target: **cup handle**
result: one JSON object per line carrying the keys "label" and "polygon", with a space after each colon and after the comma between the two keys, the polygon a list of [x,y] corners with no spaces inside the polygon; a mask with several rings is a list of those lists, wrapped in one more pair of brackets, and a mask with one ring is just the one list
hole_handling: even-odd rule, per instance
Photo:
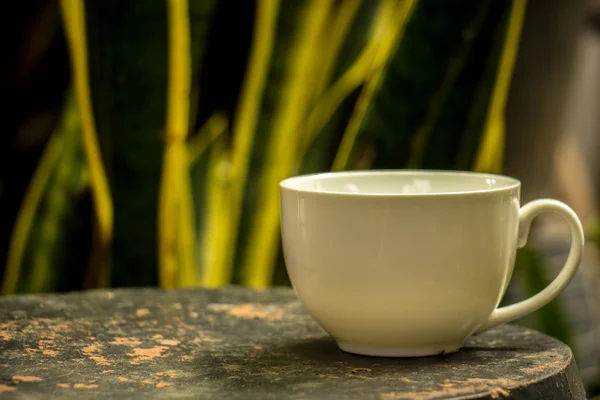
{"label": "cup handle", "polygon": [[567,205],[559,201],[551,199],[539,199],[522,206],[519,213],[518,248],[523,247],[526,243],[532,220],[538,215],[544,212],[549,212],[559,215],[569,226],[571,237],[570,251],[565,264],[558,276],[543,290],[530,298],[515,304],[495,309],[485,324],[476,331],[478,333],[510,321],[520,318],[537,310],[549,303],[563,291],[573,278],[579,266],[584,247],[584,232],[580,221],[575,212]]}

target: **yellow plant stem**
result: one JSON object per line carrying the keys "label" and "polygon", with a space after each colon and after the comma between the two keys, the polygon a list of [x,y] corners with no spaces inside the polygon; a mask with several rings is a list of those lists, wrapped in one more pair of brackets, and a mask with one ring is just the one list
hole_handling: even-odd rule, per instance
{"label": "yellow plant stem", "polygon": [[[205,260],[201,283],[206,286],[220,286],[229,282],[232,276],[234,251],[237,239],[244,191],[247,183],[247,175],[261,104],[270,63],[276,28],[279,0],[262,0],[257,3],[257,10],[255,18],[255,35],[250,52],[249,63],[249,68],[246,74],[237,113],[233,125],[233,145],[231,159],[230,184],[224,186],[222,182],[218,184],[220,189],[208,185],[209,191],[230,189],[226,198],[229,205],[223,213],[214,214],[209,212],[205,236],[213,236],[213,231],[208,228],[218,226],[218,230],[223,239],[218,241],[209,237],[210,245],[205,245]],[[212,158],[215,162],[222,163],[222,158]],[[220,218],[220,221],[213,221],[214,218]]]}
{"label": "yellow plant stem", "polygon": [[378,42],[372,41],[364,50],[356,61],[352,65],[323,95],[309,114],[306,125],[305,137],[302,144],[301,154],[304,154],[325,124],[329,121],[343,101],[366,80],[371,70],[373,53],[376,47],[372,45]]}
{"label": "yellow plant stem", "polygon": [[288,60],[286,77],[281,94],[279,106],[275,113],[273,125],[267,147],[265,160],[258,183],[257,209],[252,217],[249,238],[244,253],[242,268],[242,283],[254,287],[265,287],[271,282],[274,263],[277,252],[279,220],[279,181],[293,173],[298,161],[298,146],[302,131],[302,124],[308,112],[308,103],[313,93],[314,82],[310,81],[312,68],[318,56],[318,38],[333,1],[313,0],[306,2],[305,11],[298,17],[301,18],[295,45]]}
{"label": "yellow plant stem", "polygon": [[504,129],[504,113],[519,44],[526,7],[526,0],[513,0],[503,52],[501,58],[489,108],[484,127],[484,135],[474,163],[474,170],[484,172],[500,172],[503,161],[504,141],[505,134]]}
{"label": "yellow plant stem", "polygon": [[[95,126],[89,84],[85,16],[84,0],[61,0],[61,9],[70,52],[77,106],[81,121],[84,149],[90,173],[92,193],[97,217],[101,240],[104,246],[108,247],[112,239],[113,221],[113,207],[110,190],[105,170],[103,165]],[[108,266],[104,266],[106,271],[102,274],[104,281],[99,283],[105,287],[108,283]]]}
{"label": "yellow plant stem", "polygon": [[[332,21],[323,28],[321,35],[321,50],[318,76],[315,81],[315,95],[320,96],[330,80],[344,43],[344,39],[356,16],[363,0],[346,0],[339,3],[332,16]],[[331,26],[330,30],[327,25]]]}
{"label": "yellow plant stem", "polygon": [[381,22],[382,26],[378,33],[380,37],[380,43],[374,55],[372,70],[358,99],[334,160],[332,170],[342,170],[346,169],[358,133],[373,99],[379,87],[404,31],[414,8],[416,0],[404,0],[399,3],[384,0],[380,10],[380,15],[384,17]]}
{"label": "yellow plant stem", "polygon": [[214,257],[223,256],[215,250],[221,249],[224,243],[228,243],[228,239],[231,213],[230,204],[228,200],[231,165],[225,139],[221,136],[211,147],[210,151],[207,181],[206,219],[204,223],[204,235],[203,242],[200,247],[203,251],[203,265],[214,267],[212,268],[204,268],[201,278],[201,284],[212,287],[221,285],[223,269],[214,268],[217,262],[224,259],[215,260]]}
{"label": "yellow plant stem", "polygon": [[[340,4],[341,8],[334,20],[332,38],[327,48],[323,49],[323,53],[327,54],[324,69],[323,76],[317,84],[316,90],[319,95],[317,103],[312,108],[307,120],[304,137],[302,141],[300,152],[301,158],[311,145],[313,141],[324,126],[332,117],[344,100],[365,81],[371,70],[373,56],[378,44],[379,35],[373,35],[359,56],[347,70],[323,93],[323,89],[330,78],[331,72],[342,46],[342,41],[351,23],[361,4],[359,1],[351,1]],[[382,18],[381,13],[376,20]],[[378,24],[374,23],[376,30]]]}
{"label": "yellow plant stem", "polygon": [[183,187],[190,184],[186,140],[189,129],[190,83],[191,77],[190,38],[190,26],[187,0],[169,0],[167,4],[169,47],[169,66],[166,125],[166,140],[159,198],[158,236],[159,248],[159,273],[161,287],[171,288],[177,285],[196,285],[195,268],[194,237],[187,237],[194,232],[194,220],[190,188]]}
{"label": "yellow plant stem", "polygon": [[68,102],[64,110],[62,120],[58,127],[52,133],[44,149],[24,197],[16,218],[7,254],[7,261],[2,282],[2,292],[5,296],[16,292],[22,265],[23,257],[40,202],[51,176],[58,164],[64,145],[65,135],[75,122],[76,116],[72,113],[73,109]]}
{"label": "yellow plant stem", "polygon": [[188,152],[184,151],[180,162],[184,165],[180,182],[180,196],[177,211],[177,230],[178,234],[177,239],[178,247],[178,251],[183,261],[181,265],[185,266],[181,270],[179,276],[179,287],[191,287],[197,285],[196,263],[195,252],[195,237],[194,208],[192,192],[192,185],[189,167]]}
{"label": "yellow plant stem", "polygon": [[209,118],[201,127],[197,133],[189,140],[187,145],[188,151],[188,164],[192,164],[196,162],[211,144],[223,134],[227,130],[228,124],[228,119],[223,113],[216,113]]}

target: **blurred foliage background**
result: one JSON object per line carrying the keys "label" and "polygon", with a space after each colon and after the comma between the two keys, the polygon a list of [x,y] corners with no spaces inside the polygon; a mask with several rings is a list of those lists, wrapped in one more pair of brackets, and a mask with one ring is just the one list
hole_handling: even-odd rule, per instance
{"label": "blurred foliage background", "polygon": [[[279,181],[289,175],[330,170],[387,168],[455,169],[503,173],[516,139],[509,133],[523,131],[509,111],[507,130],[507,103],[521,88],[511,83],[525,24],[550,9],[521,0],[247,0],[147,0],[141,1],[23,0],[4,16],[4,52],[7,56],[0,74],[4,128],[0,140],[0,263],[3,294],[49,292],[107,287],[158,286],[165,288],[238,284],[256,287],[288,284],[279,242]],[[557,300],[533,317],[532,325],[571,344],[578,351],[568,310]],[[517,265],[523,293],[530,294],[545,286],[544,258],[533,246],[520,252]],[[520,170],[505,170],[520,178]]]}

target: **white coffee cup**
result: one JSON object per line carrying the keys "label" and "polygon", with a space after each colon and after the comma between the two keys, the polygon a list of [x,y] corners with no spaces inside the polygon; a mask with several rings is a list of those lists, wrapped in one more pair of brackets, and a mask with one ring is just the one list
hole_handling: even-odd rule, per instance
{"label": "white coffee cup", "polygon": [[[559,201],[547,199],[537,200],[519,207],[520,181],[509,177],[481,173],[434,171],[388,171],[374,170],[306,175],[289,178],[281,182],[281,221],[284,255],[292,285],[306,308],[318,323],[333,336],[342,350],[353,353],[376,356],[424,356],[457,351],[470,335],[529,314],[550,302],[566,287],[577,271],[584,245],[584,235],[580,221],[572,209]],[[497,308],[511,278],[517,248],[525,244],[532,219],[542,212],[555,213],[564,219],[571,231],[571,250],[563,270],[548,287],[529,299],[507,307]]]}

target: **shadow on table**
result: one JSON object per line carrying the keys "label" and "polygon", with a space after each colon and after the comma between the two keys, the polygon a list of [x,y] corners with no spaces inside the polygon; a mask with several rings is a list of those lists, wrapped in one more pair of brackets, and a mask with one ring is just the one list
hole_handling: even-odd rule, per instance
{"label": "shadow on table", "polygon": [[309,390],[342,384],[346,387],[358,389],[367,382],[382,389],[392,390],[399,386],[414,387],[426,385],[428,378],[440,383],[456,381],[469,383],[469,378],[477,378],[494,380],[500,366],[508,372],[532,354],[540,351],[530,347],[504,347],[466,346],[456,353],[447,355],[417,358],[389,358],[362,356],[343,352],[330,337],[324,336],[319,338],[287,340],[283,343],[264,342],[245,345],[241,344],[220,355],[202,359],[197,362],[211,369],[211,374],[225,386],[231,388],[255,387],[258,381],[263,390],[278,388]]}
{"label": "shadow on table", "polygon": [[398,358],[399,357],[378,357],[358,355],[345,352],[339,349],[334,340],[329,337],[307,340],[300,340],[280,347],[280,351],[288,352],[312,361],[359,361],[378,363],[407,363],[414,362],[422,365],[429,364],[454,362],[492,356],[497,357],[499,353],[504,353],[513,354],[519,356],[539,351],[538,349],[527,347],[505,346],[493,347],[465,345],[458,352],[449,354],[424,357]]}

